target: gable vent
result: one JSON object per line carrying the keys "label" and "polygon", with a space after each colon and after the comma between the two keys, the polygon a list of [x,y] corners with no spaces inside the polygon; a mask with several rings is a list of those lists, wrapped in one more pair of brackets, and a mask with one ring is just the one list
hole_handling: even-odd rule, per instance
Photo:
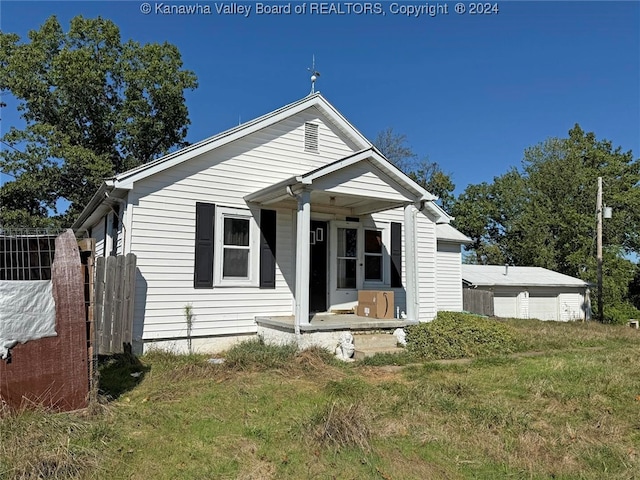
{"label": "gable vent", "polygon": [[318,125],[311,123],[305,123],[305,135],[304,137],[305,151],[318,152]]}

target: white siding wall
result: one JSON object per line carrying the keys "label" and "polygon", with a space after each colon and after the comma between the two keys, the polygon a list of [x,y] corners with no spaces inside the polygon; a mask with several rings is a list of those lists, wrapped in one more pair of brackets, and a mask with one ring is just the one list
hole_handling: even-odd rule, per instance
{"label": "white siding wall", "polygon": [[437,244],[437,311],[462,311],[463,307],[462,302],[461,245],[458,243],[452,243],[439,241]]}
{"label": "white siding wall", "polygon": [[529,307],[529,292],[526,290],[522,290],[524,291],[519,292],[516,300],[516,304],[518,313],[515,318],[518,318],[526,319],[530,318]]}
{"label": "white siding wall", "polygon": [[394,186],[381,182],[379,176],[382,174],[368,162],[360,162],[340,171],[338,175],[333,175],[314,181],[314,188],[331,192],[352,195],[361,195],[375,197],[383,199],[402,201],[407,197],[403,193],[394,188]]}
{"label": "white siding wall", "polygon": [[94,225],[91,229],[91,237],[96,239],[95,254],[96,257],[104,256],[105,240],[105,222],[103,218]]}
{"label": "white siding wall", "polygon": [[[272,184],[351,154],[355,148],[341,139],[334,130],[322,121],[317,110],[313,108],[235,142],[136,183],[131,199],[133,210],[129,235],[131,251],[136,253],[139,270],[136,287],[134,339],[158,339],[186,336],[186,326],[183,311],[185,304],[192,304],[195,317],[192,336],[221,335],[256,332],[254,317],[258,315],[292,315],[292,293],[294,286],[294,243],[291,210],[278,210],[276,289],[260,289],[256,287],[200,289],[193,289],[195,222],[195,202],[207,202],[222,206],[247,208],[243,196]],[[309,121],[319,123],[319,153],[304,152],[304,123]]]}
{"label": "white siding wall", "polygon": [[584,301],[584,293],[571,288],[553,287],[494,287],[494,312],[497,317],[508,318],[528,318],[542,320],[564,321],[584,319],[583,305]]}
{"label": "white siding wall", "polygon": [[580,292],[576,292],[572,293],[562,293],[559,295],[560,313],[560,321],[568,321],[581,320],[585,319],[584,301],[585,302],[584,294]]}
{"label": "white siding wall", "polygon": [[418,244],[417,248],[418,270],[419,310],[419,318],[421,322],[434,320],[437,313],[436,288],[436,224],[432,221],[424,214],[418,213],[416,220],[416,225]]}

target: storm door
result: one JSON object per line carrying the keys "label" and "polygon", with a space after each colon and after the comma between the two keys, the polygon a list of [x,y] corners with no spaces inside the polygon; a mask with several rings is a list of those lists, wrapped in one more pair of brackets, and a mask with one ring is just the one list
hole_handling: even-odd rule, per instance
{"label": "storm door", "polygon": [[331,249],[331,267],[330,296],[331,310],[347,310],[352,308],[357,301],[358,291],[362,286],[363,281],[361,272],[363,264],[361,238],[362,230],[360,225],[356,222],[346,222],[338,221],[333,223]]}

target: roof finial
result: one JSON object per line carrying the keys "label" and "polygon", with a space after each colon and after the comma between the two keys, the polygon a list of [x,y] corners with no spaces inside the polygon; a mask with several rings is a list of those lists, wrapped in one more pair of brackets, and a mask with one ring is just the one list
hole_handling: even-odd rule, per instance
{"label": "roof finial", "polygon": [[311,72],[311,90],[310,94],[316,93],[315,92],[315,83],[320,74],[315,68],[315,55],[313,55],[312,60],[312,66],[313,67],[306,69]]}

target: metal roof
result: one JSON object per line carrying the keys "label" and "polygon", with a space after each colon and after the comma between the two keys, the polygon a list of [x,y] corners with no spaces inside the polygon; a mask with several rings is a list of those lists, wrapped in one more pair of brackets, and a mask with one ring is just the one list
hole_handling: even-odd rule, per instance
{"label": "metal roof", "polygon": [[462,264],[462,280],[471,284],[479,286],[536,286],[559,287],[588,287],[589,283],[579,279],[540,267],[507,266],[503,265],[470,265]]}

